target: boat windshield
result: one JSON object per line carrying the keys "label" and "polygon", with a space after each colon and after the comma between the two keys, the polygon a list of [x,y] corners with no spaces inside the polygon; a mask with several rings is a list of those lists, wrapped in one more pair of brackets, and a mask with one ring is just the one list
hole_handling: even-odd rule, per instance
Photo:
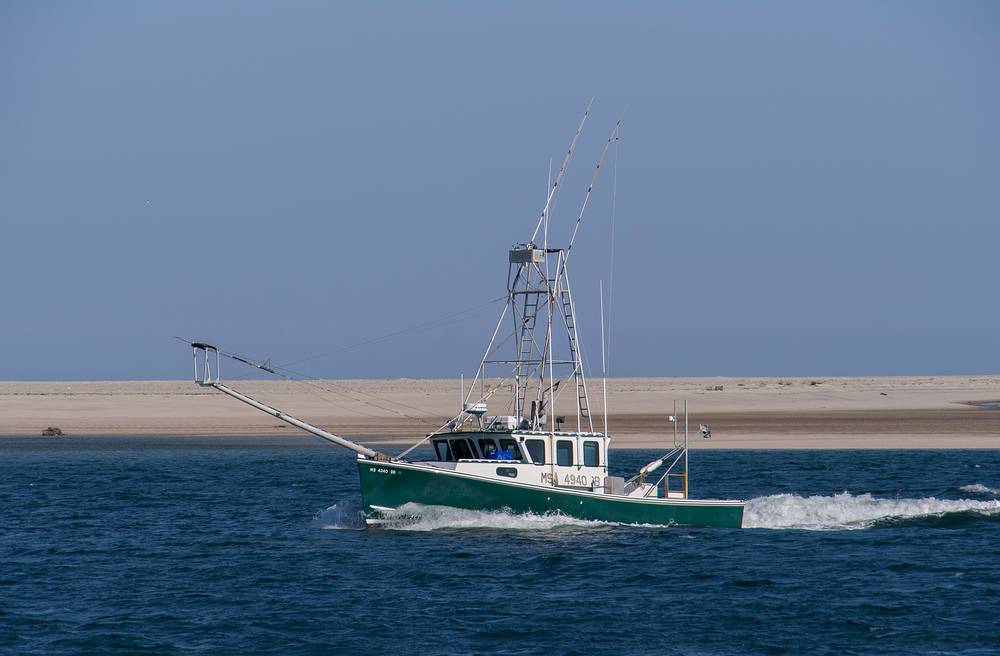
{"label": "boat windshield", "polygon": [[439,461],[450,461],[454,460],[447,440],[435,440],[434,445],[437,457]]}
{"label": "boat windshield", "polygon": [[455,459],[473,459],[476,457],[468,441],[464,439],[455,439],[451,441],[451,449]]}
{"label": "boat windshield", "polygon": [[476,441],[465,438],[433,439],[433,444],[438,461],[449,461],[453,462],[462,459],[478,459],[510,461],[519,461],[524,460],[521,450],[516,440],[509,438],[478,438],[479,453],[476,449]]}

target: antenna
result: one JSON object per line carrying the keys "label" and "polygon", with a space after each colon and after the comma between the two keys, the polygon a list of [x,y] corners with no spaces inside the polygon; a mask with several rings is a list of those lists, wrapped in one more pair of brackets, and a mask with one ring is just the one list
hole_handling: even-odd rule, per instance
{"label": "antenna", "polygon": [[[611,226],[609,244],[610,254],[609,261],[609,287],[608,310],[608,334],[611,335],[611,323],[613,312],[613,287],[615,256],[616,202],[617,192],[617,183],[619,152],[620,145],[618,140],[615,141],[615,154],[613,168],[613,181],[611,215]],[[608,349],[610,352],[610,344],[608,344]]]}
{"label": "antenna", "polygon": [[603,396],[604,436],[608,436],[608,416],[607,393],[607,378],[605,348],[605,334],[604,313],[603,290],[603,280],[599,281],[600,293],[600,309],[601,331],[601,351]]}

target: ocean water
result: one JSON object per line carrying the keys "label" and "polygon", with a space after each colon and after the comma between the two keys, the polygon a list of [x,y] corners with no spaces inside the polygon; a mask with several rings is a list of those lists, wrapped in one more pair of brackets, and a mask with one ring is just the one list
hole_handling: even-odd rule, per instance
{"label": "ocean water", "polygon": [[[306,438],[261,439],[42,438],[0,442],[0,652],[14,654],[786,654],[1000,654],[1000,451],[707,451],[691,453],[693,496],[749,499],[744,530],[617,526],[556,516],[516,516],[432,508],[409,509],[418,519],[375,529],[361,528],[356,468],[349,453]],[[614,451],[616,473],[637,469],[658,452]]]}

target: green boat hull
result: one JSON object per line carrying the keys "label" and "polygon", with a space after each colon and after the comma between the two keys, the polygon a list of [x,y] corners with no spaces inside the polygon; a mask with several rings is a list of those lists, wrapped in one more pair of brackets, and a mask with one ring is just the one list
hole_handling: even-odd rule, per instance
{"label": "green boat hull", "polygon": [[707,527],[741,528],[744,505],[740,502],[625,498],[559,488],[543,488],[513,482],[507,483],[447,470],[437,470],[425,466],[381,462],[358,459],[364,510],[369,517],[377,518],[381,509],[395,509],[407,503],[487,511],[506,510],[516,513],[559,513],[582,519],[632,524],[673,525]]}

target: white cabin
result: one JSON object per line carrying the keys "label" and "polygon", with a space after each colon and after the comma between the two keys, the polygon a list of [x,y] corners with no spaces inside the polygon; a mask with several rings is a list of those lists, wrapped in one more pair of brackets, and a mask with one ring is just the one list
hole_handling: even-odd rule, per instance
{"label": "white cabin", "polygon": [[591,492],[633,496],[647,496],[655,485],[641,484],[626,492],[624,478],[608,476],[607,457],[610,438],[598,432],[554,432],[519,430],[515,431],[465,431],[441,434],[431,439],[437,460],[427,463],[451,470],[489,478],[511,480],[530,485],[568,488]]}

